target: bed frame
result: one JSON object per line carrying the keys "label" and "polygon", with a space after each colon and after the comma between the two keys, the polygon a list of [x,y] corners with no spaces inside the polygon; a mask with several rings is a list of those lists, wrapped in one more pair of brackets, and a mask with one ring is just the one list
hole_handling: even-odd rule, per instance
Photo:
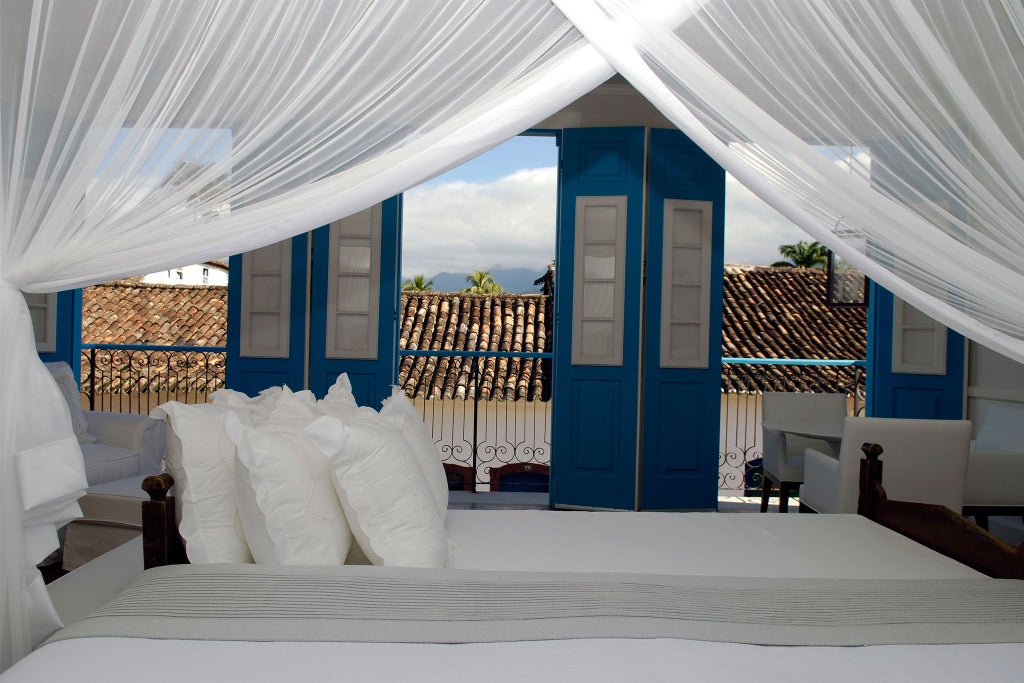
{"label": "bed frame", "polygon": [[[991,577],[1024,579],[1024,541],[1014,548],[966,518],[953,512],[944,506],[888,500],[882,484],[882,463],[879,458],[883,451],[879,444],[865,443],[862,447],[865,457],[861,462],[858,513],[917,542]],[[146,477],[141,488],[149,494],[151,500],[142,502],[144,565],[146,569],[159,566],[189,563],[176,524],[175,501],[168,493],[174,481],[167,473]]]}

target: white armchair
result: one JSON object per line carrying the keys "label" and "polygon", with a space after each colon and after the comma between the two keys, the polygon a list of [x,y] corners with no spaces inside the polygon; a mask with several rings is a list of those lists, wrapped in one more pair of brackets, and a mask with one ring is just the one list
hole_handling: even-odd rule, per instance
{"label": "white armchair", "polygon": [[856,513],[862,443],[873,442],[882,445],[883,485],[890,499],[943,505],[958,513],[962,509],[972,426],[969,421],[883,418],[847,418],[838,459],[809,448],[805,453],[804,482],[800,489],[800,504],[820,513]]}
{"label": "white armchair", "polygon": [[963,514],[975,517],[978,524],[988,529],[988,515],[1024,515],[1024,403],[993,402],[987,408],[981,418],[976,438],[971,445],[964,493]]}
{"label": "white armchair", "polygon": [[[763,426],[763,473],[760,512],[767,512],[770,497],[773,485],[779,488],[779,512],[787,512],[789,495],[796,492],[804,478],[804,451],[808,448],[829,452],[830,448],[823,440],[789,434]],[[784,423],[793,420],[842,420],[847,414],[846,395],[837,393],[833,394],[785,392],[765,392],[762,398],[762,421],[767,424]]]}

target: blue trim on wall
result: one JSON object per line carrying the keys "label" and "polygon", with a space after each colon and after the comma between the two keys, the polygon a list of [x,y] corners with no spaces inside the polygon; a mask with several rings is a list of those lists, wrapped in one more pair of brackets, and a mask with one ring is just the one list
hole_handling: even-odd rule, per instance
{"label": "blue trim on wall", "polygon": [[[646,131],[643,127],[565,129],[561,148],[562,168],[559,200],[555,312],[551,496],[552,505],[629,509],[636,508],[636,461],[640,363],[639,334],[642,277],[643,189]],[[622,366],[575,366],[571,364],[572,297],[575,266],[573,262],[576,196],[627,195],[624,334]]]}
{"label": "blue trim on wall", "polygon": [[[643,444],[641,452],[641,479],[640,508],[645,509],[716,509],[718,496],[719,431],[721,398],[721,354],[724,242],[725,172],[719,165],[678,130],[652,129],[651,133],[648,198],[647,285],[644,362]],[[708,366],[704,368],[662,368],[660,364],[664,224],[664,203],[667,198],[713,202],[712,227]]]}
{"label": "blue trim on wall", "polygon": [[231,256],[229,260],[227,356],[225,386],[252,396],[269,387],[286,384],[294,390],[305,388],[305,321],[307,313],[307,234],[300,234],[291,239],[292,254],[289,335],[289,358],[240,357],[241,289],[242,255]]}
{"label": "blue trim on wall", "polygon": [[56,330],[55,351],[50,353],[40,353],[39,358],[45,362],[67,362],[71,368],[75,377],[80,378],[81,362],[82,306],[82,289],[60,291],[57,295]]}
{"label": "blue trim on wall", "polygon": [[963,336],[951,330],[947,332],[946,375],[892,373],[893,308],[894,304],[893,294],[872,281],[868,315],[867,390],[866,415],[877,417],[920,418],[933,419],[962,419],[963,413],[965,359]]}

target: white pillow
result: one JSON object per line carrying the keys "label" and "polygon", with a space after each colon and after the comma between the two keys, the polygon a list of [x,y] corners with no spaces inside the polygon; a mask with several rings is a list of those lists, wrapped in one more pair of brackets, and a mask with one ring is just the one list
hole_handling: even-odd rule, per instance
{"label": "white pillow", "polygon": [[88,423],[81,405],[81,396],[78,383],[69,364],[63,361],[45,364],[53,377],[64,398],[70,412],[72,426],[79,443],[94,443],[97,439],[88,432]]}
{"label": "white pillow", "polygon": [[978,434],[973,445],[974,449],[981,451],[1008,452],[1024,452],[1024,404],[1020,403],[1013,404],[1000,402],[990,404],[980,422]]}
{"label": "white pillow", "polygon": [[[285,388],[273,412],[264,425],[248,428],[234,415],[225,416],[224,421],[228,432],[238,447],[236,466],[244,469],[247,477],[236,472],[236,482],[243,481],[237,492],[244,498],[250,494],[244,485],[247,481],[255,498],[256,510],[249,508],[250,499],[240,506],[246,537],[256,540],[259,550],[249,544],[258,563],[320,565],[343,564],[350,550],[352,538],[331,479],[327,459],[305,434],[304,429],[315,417],[307,401]],[[270,540],[269,554],[265,543]]]}
{"label": "white pillow", "polygon": [[361,408],[344,421],[328,416],[319,418],[306,429],[306,433],[329,459],[333,481],[352,532],[366,556],[374,565],[441,568],[447,564],[448,551],[445,527],[421,470],[403,437],[371,408]]}
{"label": "white pillow", "polygon": [[441,458],[437,452],[434,442],[419,413],[403,391],[399,387],[394,386],[390,397],[384,400],[379,414],[387,420],[402,434],[416,458],[438,507],[442,520],[446,519],[449,495],[448,484]]}
{"label": "white pillow", "polygon": [[316,403],[317,412],[322,415],[344,418],[356,411],[359,407],[353,395],[350,381],[346,373],[341,373],[328,391],[327,395]]}
{"label": "white pillow", "polygon": [[[251,415],[251,423],[255,425],[261,424],[267,420],[273,411],[279,399],[283,394],[286,386],[274,386],[263,390],[255,397],[251,397],[241,392],[229,389],[222,389],[212,393],[210,399],[214,404],[230,406],[247,409]],[[304,396],[307,401],[316,402],[312,392],[304,391],[298,393]]]}
{"label": "white pillow", "polygon": [[[259,507],[255,491],[250,480],[249,471],[236,453],[236,457],[234,465],[234,480],[236,500],[240,518],[244,532],[246,542],[256,563],[261,564],[277,564],[273,542],[267,531],[266,519]],[[225,422],[238,418],[234,416],[226,416]],[[231,425],[225,424],[230,434],[232,429]],[[237,446],[238,451],[243,450],[241,446]]]}
{"label": "white pillow", "polygon": [[165,468],[175,481],[175,489],[180,509],[179,531],[184,539],[189,560],[193,563],[252,562],[237,507],[234,490],[234,475],[235,447],[225,430],[220,417],[234,413],[242,422],[248,422],[249,416],[246,410],[228,406],[208,404],[184,404],[172,401],[155,408],[151,413],[154,418],[167,418],[170,438],[177,437],[181,449],[169,448],[165,454]]}

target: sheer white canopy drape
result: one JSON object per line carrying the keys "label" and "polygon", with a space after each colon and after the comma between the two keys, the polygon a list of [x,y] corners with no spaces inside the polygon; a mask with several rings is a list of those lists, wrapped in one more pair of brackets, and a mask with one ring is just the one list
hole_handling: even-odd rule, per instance
{"label": "sheer white canopy drape", "polygon": [[885,287],[942,322],[1019,361],[1024,361],[1024,117],[1020,104],[1024,93],[1024,10],[1019,2],[841,2],[742,0],[687,0],[679,3],[633,2],[626,0],[553,0],[604,57],[688,136],[756,194]]}
{"label": "sheer white canopy drape", "polygon": [[516,2],[374,2],[184,1],[144,2],[3,2],[0,14],[0,378],[0,669],[6,668],[56,625],[34,565],[56,546],[56,527],[79,513],[75,501],[85,486],[81,455],[55,387],[35,354],[30,320],[20,291],[54,291],[239,252],[279,240],[365,208],[500,143],[581,96],[614,73],[547,0]]}
{"label": "sheer white canopy drape", "polygon": [[887,287],[944,322],[1024,361],[1024,228],[1021,37],[1020,5],[998,3],[889,3],[746,0],[681,1],[559,0],[374,1],[182,0],[175,2],[9,0],[0,4],[0,448],[0,669],[6,668],[55,623],[34,565],[55,543],[54,528],[77,512],[74,501],[84,486],[81,458],[59,396],[37,356],[21,291],[55,291],[248,250],[327,223],[388,197],[485,150],[562,108],[618,70],[696,142],[758,195]]}

